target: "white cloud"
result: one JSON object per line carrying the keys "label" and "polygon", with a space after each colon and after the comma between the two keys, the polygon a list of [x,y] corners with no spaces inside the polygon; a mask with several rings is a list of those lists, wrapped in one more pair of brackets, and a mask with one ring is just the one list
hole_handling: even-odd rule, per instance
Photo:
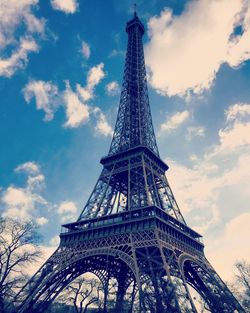
{"label": "white cloud", "polygon": [[205,128],[201,126],[191,126],[187,128],[187,133],[186,138],[187,140],[191,140],[192,138],[196,136],[200,137],[204,137],[205,135]]}
{"label": "white cloud", "polygon": [[91,90],[93,90],[94,87],[99,84],[101,80],[105,77],[105,74],[103,69],[105,64],[101,63],[100,64],[91,68],[88,73],[87,80],[87,88]]}
{"label": "white cloud", "polygon": [[[168,174],[172,187],[175,192],[182,211],[191,218],[192,226],[203,233],[216,225],[222,225],[224,221],[224,216],[236,216],[240,212],[249,211],[248,202],[250,194],[250,141],[247,135],[250,133],[249,124],[240,123],[240,119],[231,116],[237,116],[228,112],[235,112],[235,106],[231,106],[225,113],[225,127],[218,132],[218,144],[208,148],[205,154],[199,158],[195,155],[191,155],[192,164],[188,166],[172,161],[166,161],[170,166],[170,170]],[[237,107],[238,111],[242,112],[243,108]],[[242,113],[240,113],[241,117],[246,115]],[[239,212],[234,209],[238,208]]]}
{"label": "white cloud", "polygon": [[63,91],[59,91],[56,85],[51,82],[37,80],[30,81],[23,90],[25,100],[29,103],[34,96],[36,103],[36,109],[45,111],[45,116],[44,120],[48,121],[52,120],[56,111],[60,106],[64,107],[66,116],[66,122],[64,123],[64,127],[69,128],[75,128],[87,123],[89,120],[91,112],[97,119],[96,132],[103,135],[107,136],[111,134],[112,130],[100,108],[92,107],[87,104],[87,103],[94,98],[94,94],[95,88],[105,76],[104,70],[103,70],[104,64],[102,63],[90,68],[87,74],[87,81],[86,86],[82,87],[80,84],[76,84],[75,92],[72,89],[68,80],[66,83],[66,89]]}
{"label": "white cloud", "polygon": [[219,184],[218,180],[215,178],[212,179],[208,174],[212,172],[217,171],[217,166],[200,160],[196,160],[195,166],[190,168],[183,165],[177,163],[171,160],[166,161],[170,167],[168,175],[176,193],[178,201],[180,205],[181,209],[184,213],[188,213],[194,210],[206,207],[211,207],[215,203],[217,199],[217,195],[216,190]]}
{"label": "white cloud", "polygon": [[44,217],[37,217],[39,218],[35,218],[37,219],[35,220],[38,225],[42,226],[48,223],[48,219]]}
{"label": "white cloud", "polygon": [[65,215],[62,215],[60,221],[62,222],[60,223],[65,223],[72,222],[73,220],[73,223],[76,219],[76,216],[73,214],[69,214]]}
{"label": "white cloud", "polygon": [[67,14],[71,13],[71,14],[75,13],[78,7],[78,3],[77,0],[51,0],[51,4],[54,9],[57,10],[62,11]]}
{"label": "white cloud", "polygon": [[[233,167],[226,172],[224,174],[223,181],[223,185],[225,185],[221,187],[232,187],[232,191],[238,185],[239,190],[239,194],[243,195],[242,196],[242,200],[247,197],[247,199],[249,199],[250,193],[250,161],[250,157],[249,150],[238,157],[237,161],[234,167]],[[236,201],[238,200],[237,198]]]}
{"label": "white cloud", "polygon": [[26,186],[22,188],[14,186],[10,186],[2,191],[1,199],[0,199],[4,206],[2,215],[14,218],[19,218],[26,219],[35,218],[37,214],[37,208],[46,208],[48,204],[46,200],[38,193],[44,186],[44,175],[40,172],[38,164],[34,162],[27,162],[20,165],[14,170],[17,172],[25,171],[28,175],[26,183]]}
{"label": "white cloud", "polygon": [[60,239],[58,235],[57,235],[53,237],[52,237],[50,241],[49,242],[50,245],[54,247],[57,247],[59,245],[60,241]]}
{"label": "white cloud", "polygon": [[[88,122],[90,113],[92,112],[96,113],[95,109],[90,108],[86,103],[87,102],[94,98],[94,89],[100,82],[105,76],[104,70],[103,69],[105,64],[101,63],[96,66],[92,67],[88,72],[87,77],[87,83],[85,87],[83,87],[79,84],[76,85],[76,92],[73,92],[68,82],[67,82],[66,86],[66,90],[63,96],[65,104],[67,120],[64,126],[73,128],[81,125]],[[101,127],[97,127],[104,129],[101,133],[105,134],[109,131],[107,123],[103,114],[99,114],[99,118],[98,123]],[[102,111],[98,108],[99,112]]]}
{"label": "white cloud", "polygon": [[66,84],[66,89],[63,96],[65,104],[67,121],[65,122],[64,126],[70,128],[74,128],[79,126],[88,122],[89,118],[89,108],[86,104],[82,103],[77,94],[73,92],[68,82]]}
{"label": "white cloud", "polygon": [[83,55],[85,59],[89,59],[90,55],[91,51],[90,53],[90,48],[89,44],[83,41],[82,44],[81,49],[82,55]]}
{"label": "white cloud", "polygon": [[107,120],[105,115],[103,113],[99,108],[95,108],[95,113],[98,117],[97,118],[97,123],[95,127],[95,130],[97,134],[105,136],[111,136],[113,135],[113,131],[111,126],[109,124]]}
{"label": "white cloud", "polygon": [[87,87],[83,87],[79,84],[77,84],[76,87],[77,88],[77,92],[79,96],[82,100],[83,101],[88,101],[92,99],[93,97],[93,90],[88,89]]}
{"label": "white cloud", "polygon": [[64,215],[62,214],[72,213],[73,213],[73,214],[77,212],[77,208],[74,202],[70,201],[65,201],[63,202],[59,205],[58,210],[57,210],[59,214]]}
{"label": "white cloud", "polygon": [[227,111],[226,109],[226,115],[227,121],[234,121],[234,120],[243,118],[249,115],[250,115],[250,104],[246,103],[238,103],[229,107]]}
{"label": "white cloud", "polygon": [[29,176],[27,180],[27,187],[29,190],[38,189],[42,189],[40,188],[44,187],[44,183],[45,179],[44,175],[40,174],[39,175],[33,176]]}
{"label": "white cloud", "polygon": [[22,164],[15,168],[15,171],[18,172],[22,172],[22,171],[27,173],[30,174],[36,174],[40,172],[40,170],[38,164],[33,161],[31,162],[32,161],[28,162]]}
{"label": "white cloud", "polygon": [[16,207],[23,206],[28,207],[32,202],[32,201],[31,197],[27,194],[25,190],[23,189],[12,187],[8,187],[8,188],[4,194],[2,200],[3,202],[9,206],[18,206]]}
{"label": "white cloud", "polygon": [[39,19],[33,14],[32,9],[36,9],[38,6],[38,0],[21,0],[17,1],[11,0],[1,0],[0,14],[1,34],[5,35],[7,33],[13,33],[20,22],[24,22],[26,27],[32,32],[44,32],[44,20]]}
{"label": "white cloud", "polygon": [[87,83],[85,87],[83,87],[79,84],[76,85],[77,92],[82,101],[88,101],[94,98],[94,89],[100,82],[105,76],[105,73],[103,69],[105,64],[101,63],[96,66],[92,67],[88,72],[87,77]]}
{"label": "white cloud", "polygon": [[120,88],[119,89],[119,84],[115,81],[111,81],[113,82],[108,83],[105,88],[108,95],[114,96],[118,94],[119,94]]}
{"label": "white cloud", "polygon": [[215,240],[207,241],[206,246],[207,247],[206,252],[208,258],[219,274],[224,280],[231,280],[233,273],[233,264],[238,260],[244,259],[249,261],[250,257],[250,250],[245,247],[248,245],[248,239],[250,236],[250,230],[249,226],[250,222],[250,212],[244,213],[236,217],[231,220],[226,224],[225,229],[223,235]]}
{"label": "white cloud", "polygon": [[165,132],[170,132],[176,129],[181,125],[188,119],[189,115],[190,115],[188,111],[184,110],[186,111],[178,112],[174,114],[166,120],[166,122],[160,125],[160,133]]}
{"label": "white cloud", "polygon": [[[43,35],[45,22],[43,18],[37,19],[32,10],[38,8],[38,0],[22,0],[16,1],[2,0],[0,8],[0,75],[10,77],[19,69],[23,68],[27,65],[29,52],[37,52],[39,49],[37,42],[39,36]],[[6,57],[6,52],[8,56]]]}
{"label": "white cloud", "polygon": [[66,223],[64,222],[75,220],[76,217],[75,216],[77,212],[77,208],[75,203],[71,201],[63,201],[59,206],[57,210],[58,213],[61,217],[61,222]]}
{"label": "white cloud", "polygon": [[[217,161],[204,158],[196,160],[193,165],[188,167],[172,161],[167,162],[170,167],[168,174],[169,179],[182,213],[190,219],[190,225],[202,234],[206,233],[208,230],[218,224],[222,228],[223,220],[223,216],[230,214],[234,215],[238,214],[237,209],[240,201],[242,211],[250,210],[247,204],[250,194],[250,157],[245,154],[243,156],[231,157],[230,161],[236,162],[232,166],[225,169],[220,168],[220,164],[225,159],[217,153]],[[230,158],[228,153],[227,160]]]}
{"label": "white cloud", "polygon": [[227,152],[228,150],[232,150],[236,148],[237,147],[239,147],[250,144],[250,135],[249,137],[250,131],[250,122],[248,123],[240,123],[236,122],[232,127],[225,128],[220,130],[219,135],[221,144],[219,148],[224,151]]}
{"label": "white cloud", "polygon": [[[148,24],[150,41],[146,47],[146,61],[150,71],[150,84],[160,93],[172,96],[176,95],[187,96],[193,93],[198,94],[211,87],[218,71],[223,63],[227,63],[233,67],[240,65],[241,63],[250,58],[250,11],[249,2],[244,0],[204,0],[194,1],[187,2],[185,9],[181,15],[174,16],[171,10],[166,8],[161,12],[160,16],[155,16],[150,19]],[[235,27],[242,27],[243,34],[234,34]],[[223,12],[223,18],[221,18],[221,12]]]}
{"label": "white cloud", "polygon": [[28,53],[38,51],[38,47],[35,41],[31,39],[26,38],[22,38],[19,45],[16,50],[12,53],[10,57],[5,59],[0,59],[0,76],[3,76],[10,77],[14,74],[17,69],[21,69],[25,67],[28,61]]}
{"label": "white cloud", "polygon": [[220,145],[217,148],[214,153],[218,153],[218,148],[222,152],[226,153],[230,150],[236,150],[234,149],[250,145],[250,136],[248,135],[250,132],[250,104],[243,103],[241,104],[236,104],[232,105],[225,111],[226,123],[224,128],[220,129],[219,134]]}
{"label": "white cloud", "polygon": [[1,200],[5,206],[5,209],[2,216],[6,216],[14,218],[19,218],[24,219],[31,218],[32,214],[35,209],[36,206],[41,204],[45,205],[45,200],[40,196],[35,193],[31,193],[28,189],[11,186],[6,189],[3,193],[2,199]]}
{"label": "white cloud", "polygon": [[44,120],[49,121],[53,119],[54,114],[57,109],[59,105],[59,95],[57,86],[54,85],[50,82],[40,81],[42,80],[35,81],[33,80],[28,83],[23,89],[24,97],[27,103],[30,103],[31,100],[34,96],[36,100],[36,107],[38,110],[42,110],[45,112],[45,116]]}

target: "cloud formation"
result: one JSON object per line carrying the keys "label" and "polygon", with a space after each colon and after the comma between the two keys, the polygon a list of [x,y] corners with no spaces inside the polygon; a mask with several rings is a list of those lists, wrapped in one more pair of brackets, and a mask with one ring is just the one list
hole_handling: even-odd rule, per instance
{"label": "cloud formation", "polygon": [[97,117],[97,122],[95,128],[95,130],[96,134],[106,136],[111,136],[113,135],[113,131],[111,126],[109,124],[106,117],[103,113],[99,108],[95,108],[93,112],[94,112]]}
{"label": "cloud formation", "polygon": [[191,126],[187,128],[187,132],[186,137],[187,140],[191,140],[194,137],[204,137],[205,135],[205,128],[201,126]]}
{"label": "cloud formation", "polygon": [[36,223],[41,226],[42,226],[48,223],[48,219],[42,216],[43,217],[39,217],[35,219]]}
{"label": "cloud formation", "polygon": [[85,59],[89,59],[91,53],[89,44],[84,41],[82,43],[81,50],[82,54]]}
{"label": "cloud formation", "polygon": [[38,164],[32,161],[31,161],[24,163],[15,168],[15,172],[25,172],[29,174],[38,174],[40,171]]}
{"label": "cloud formation", "polygon": [[47,222],[45,217],[39,215],[39,209],[47,209],[48,202],[42,197],[40,193],[44,186],[44,175],[40,171],[38,164],[34,162],[27,162],[20,165],[14,171],[18,173],[23,172],[27,174],[26,187],[18,187],[12,185],[3,190],[1,197],[1,202],[4,204],[3,215],[4,216],[15,218],[29,219],[34,218],[39,225],[43,225]]}
{"label": "cloud formation", "polygon": [[66,89],[63,95],[63,100],[64,98],[66,116],[67,120],[64,125],[64,127],[73,128],[77,127],[83,124],[88,122],[89,118],[89,108],[86,104],[82,103],[77,94],[73,92],[69,84],[69,82],[66,82]]}
{"label": "cloud formation", "polygon": [[92,67],[89,71],[87,77],[87,89],[92,90],[93,90],[95,86],[99,84],[102,79],[104,78],[105,74],[103,69],[105,64],[101,63],[96,66]]}
{"label": "cloud formation", "polygon": [[238,103],[229,107],[227,111],[226,112],[226,117],[228,121],[233,121],[237,119],[246,117],[246,116],[250,115],[250,105],[247,103]]}
{"label": "cloud formation", "polygon": [[49,121],[53,119],[54,114],[57,109],[59,105],[58,90],[57,86],[56,86],[50,82],[40,81],[42,80],[35,81],[33,80],[28,83],[23,90],[24,97],[27,103],[30,103],[31,99],[35,96],[36,104],[36,108],[39,110],[43,110],[45,113],[44,121]]}
{"label": "cloud formation", "polygon": [[249,137],[250,129],[250,104],[246,103],[238,103],[233,105],[232,105],[225,111],[225,115],[227,123],[223,129],[220,129],[219,134],[220,146],[216,149],[220,149],[221,152],[226,152],[234,150],[238,148],[250,145],[250,135]]}
{"label": "cloud formation", "polygon": [[[207,249],[206,253],[210,261],[220,275],[224,280],[232,280],[233,276],[232,268],[236,261],[241,259],[250,260],[250,250],[246,248],[246,239],[250,237],[250,230],[249,226],[250,220],[250,213],[246,212],[230,220],[225,226],[224,234],[215,240],[209,241],[206,243]],[[235,259],[237,255],[239,259]]]}
{"label": "cloud formation", "polygon": [[[64,96],[64,100],[66,108],[66,112],[67,120],[64,126],[72,128],[77,127],[87,122],[89,118],[90,113],[96,113],[96,110],[101,111],[99,108],[94,108],[90,106],[86,103],[94,98],[94,92],[95,88],[101,81],[105,76],[104,68],[104,64],[101,63],[91,68],[90,69],[87,74],[87,82],[85,87],[83,87],[79,84],[76,85],[76,92],[73,92],[68,82],[67,87]],[[102,112],[101,115],[102,117],[101,122],[106,122],[106,126],[110,126],[107,123],[106,118]],[[103,132],[99,132],[100,134],[104,134]],[[98,123],[100,121],[100,117],[99,119]]]}
{"label": "cloud formation", "polygon": [[186,109],[185,111],[179,112],[174,113],[173,115],[166,119],[165,123],[164,123],[160,125],[160,134],[165,132],[169,133],[175,130],[179,127],[189,118],[190,114]]}
{"label": "cloud formation", "polygon": [[[149,42],[146,47],[146,61],[149,68],[150,76],[149,80],[151,84],[159,93],[170,96],[178,95],[183,97],[187,97],[191,94],[200,94],[211,87],[222,64],[225,63],[232,67],[237,67],[250,57],[250,6],[249,1],[243,0],[204,0],[194,1],[189,1],[181,15],[174,16],[170,9],[166,8],[161,12],[160,16],[155,16],[150,19],[148,23],[149,33]],[[241,28],[242,32],[237,34],[236,28]],[[223,19],[220,13],[223,12]]]}
{"label": "cloud formation", "polygon": [[57,10],[61,11],[67,14],[72,14],[76,12],[78,7],[78,3],[77,0],[51,0],[51,4],[54,9]]}
{"label": "cloud formation", "polygon": [[119,94],[120,90],[119,84],[115,81],[112,81],[106,85],[105,90],[106,88],[106,93],[111,96],[114,96]]}
{"label": "cloud formation", "polygon": [[85,87],[83,87],[79,84],[76,85],[77,92],[79,95],[79,96],[83,102],[86,101],[86,102],[94,98],[94,90],[95,88],[101,81],[105,76],[104,68],[104,64],[102,63],[99,64],[89,69],[88,73],[87,74],[87,82]]}
{"label": "cloud formation", "polygon": [[[170,165],[170,170],[168,174],[172,186],[175,191],[180,207],[184,214],[191,217],[191,225],[199,231],[203,233],[216,225],[223,226],[224,220],[221,220],[221,216],[225,216],[225,212],[227,212],[227,216],[239,214],[248,211],[248,201],[250,194],[250,142],[245,129],[249,127],[250,120],[249,111],[250,104],[234,104],[225,111],[225,123],[224,128],[220,129],[218,133],[218,143],[212,147],[208,147],[207,152],[199,158],[192,155],[193,164],[190,166],[180,164],[171,160],[166,162]],[[237,207],[240,199],[241,207]],[[239,197],[234,197],[236,193]],[[247,118],[249,121],[243,120]]]}
{"label": "cloud formation", "polygon": [[57,211],[60,216],[61,216],[61,221],[64,222],[71,220],[75,220],[76,218],[77,209],[76,204],[72,201],[63,201],[58,207]]}
{"label": "cloud formation", "polygon": [[[13,171],[19,174],[26,174],[26,180],[24,186],[10,185],[4,189],[1,190],[0,197],[0,202],[1,206],[0,211],[0,216],[14,218],[14,219],[31,220],[41,227],[48,224],[51,218],[55,219],[55,215],[61,217],[54,220],[54,228],[57,224],[59,228],[59,223],[76,220],[77,209],[76,204],[72,201],[67,200],[57,204],[48,201],[42,195],[46,187],[45,182],[45,178],[42,172],[41,172],[39,164],[33,161],[29,161],[18,166]],[[51,245],[55,245],[57,241],[53,239]],[[49,209],[53,207],[53,211]]]}
{"label": "cloud formation", "polygon": [[57,235],[53,237],[52,237],[49,242],[49,244],[55,248],[57,248],[59,244],[60,240],[59,236]]}
{"label": "cloud formation", "polygon": [[23,68],[27,65],[28,59],[28,55],[30,52],[34,52],[38,51],[38,47],[35,41],[31,39],[27,38],[22,38],[20,41],[19,46],[12,53],[10,57],[4,59],[0,59],[0,76],[2,76],[11,77],[18,69],[22,69]]}
{"label": "cloud formation", "polygon": [[51,121],[54,117],[55,112],[59,107],[63,107],[65,110],[66,120],[63,126],[66,128],[75,128],[88,123],[91,113],[97,120],[95,130],[96,134],[101,135],[108,136],[112,134],[112,128],[108,123],[106,117],[100,108],[87,104],[91,100],[95,97],[94,93],[96,87],[105,76],[104,68],[104,64],[102,63],[90,68],[87,74],[87,81],[84,87],[77,83],[74,91],[68,81],[65,82],[66,86],[65,90],[59,91],[56,85],[49,81],[49,82],[38,80],[32,80],[24,87],[23,92],[24,97],[27,103],[30,103],[33,98],[35,98],[36,106],[37,110],[43,110],[45,113],[44,121]]}
{"label": "cloud formation", "polygon": [[16,1],[2,0],[0,8],[0,76],[11,77],[17,70],[25,67],[28,62],[28,57],[31,52],[36,52],[39,50],[38,41],[40,37],[44,34],[45,21],[41,18],[37,18],[33,12],[38,6],[38,0],[22,0]]}

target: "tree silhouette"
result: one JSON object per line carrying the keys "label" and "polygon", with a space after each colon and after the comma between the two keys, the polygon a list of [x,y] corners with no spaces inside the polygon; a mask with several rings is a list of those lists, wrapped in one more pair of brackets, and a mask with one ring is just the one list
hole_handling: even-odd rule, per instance
{"label": "tree silhouette", "polygon": [[26,266],[36,261],[40,255],[40,251],[38,247],[39,238],[35,224],[30,221],[26,221],[24,222],[9,218],[0,218],[0,312],[6,312],[6,304],[11,302],[25,282],[27,278],[23,271]]}

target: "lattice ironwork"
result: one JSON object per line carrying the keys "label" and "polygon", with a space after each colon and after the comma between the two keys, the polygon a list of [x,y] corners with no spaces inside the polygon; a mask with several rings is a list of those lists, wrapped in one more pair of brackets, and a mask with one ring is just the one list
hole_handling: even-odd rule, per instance
{"label": "lattice ironwork", "polygon": [[[144,27],[136,15],[127,23],[128,43],[121,99],[113,138],[108,156],[102,159],[103,170],[85,207],[76,222],[63,225],[64,230],[60,235],[60,246],[20,292],[18,298],[18,313],[42,312],[70,282],[83,273],[92,272],[102,281],[104,292],[110,278],[116,279],[117,283],[116,303],[114,311],[128,313],[136,312],[147,313],[159,313],[168,312],[177,313],[198,312],[189,286],[193,287],[203,298],[213,313],[240,313],[244,311],[237,301],[216,273],[205,257],[200,235],[187,226],[178,206],[165,175],[168,166],[160,159],[154,133],[148,97],[142,40]],[[108,312],[105,305],[102,312]]]}
{"label": "lattice ironwork", "polygon": [[154,205],[160,208],[181,222],[185,224],[185,221],[181,213],[164,172],[169,168],[159,157],[154,154],[147,148],[143,146],[140,146],[121,153],[103,158],[101,161],[104,167],[102,172],[87,203],[80,216],[78,221],[91,218],[95,218],[112,214],[129,211],[140,208],[148,207]]}
{"label": "lattice ironwork", "polygon": [[123,82],[118,116],[111,145],[109,152],[109,156],[140,145],[145,146],[152,150],[155,154],[159,155],[153,128],[148,96],[146,74],[142,38],[144,31],[144,27],[136,15],[127,25],[126,30],[128,34],[128,42],[125,66]]}

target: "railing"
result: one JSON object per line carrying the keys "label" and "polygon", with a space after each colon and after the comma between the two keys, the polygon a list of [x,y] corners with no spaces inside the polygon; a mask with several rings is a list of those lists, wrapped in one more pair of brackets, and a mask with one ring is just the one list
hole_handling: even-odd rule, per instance
{"label": "railing", "polygon": [[105,227],[109,225],[114,225],[138,221],[147,219],[151,217],[157,217],[165,222],[169,225],[187,235],[202,243],[201,235],[196,232],[184,224],[168,214],[161,209],[155,206],[146,207],[118,213],[110,215],[92,219],[84,220],[77,222],[63,225],[61,234],[67,233],[83,231],[101,227]]}

